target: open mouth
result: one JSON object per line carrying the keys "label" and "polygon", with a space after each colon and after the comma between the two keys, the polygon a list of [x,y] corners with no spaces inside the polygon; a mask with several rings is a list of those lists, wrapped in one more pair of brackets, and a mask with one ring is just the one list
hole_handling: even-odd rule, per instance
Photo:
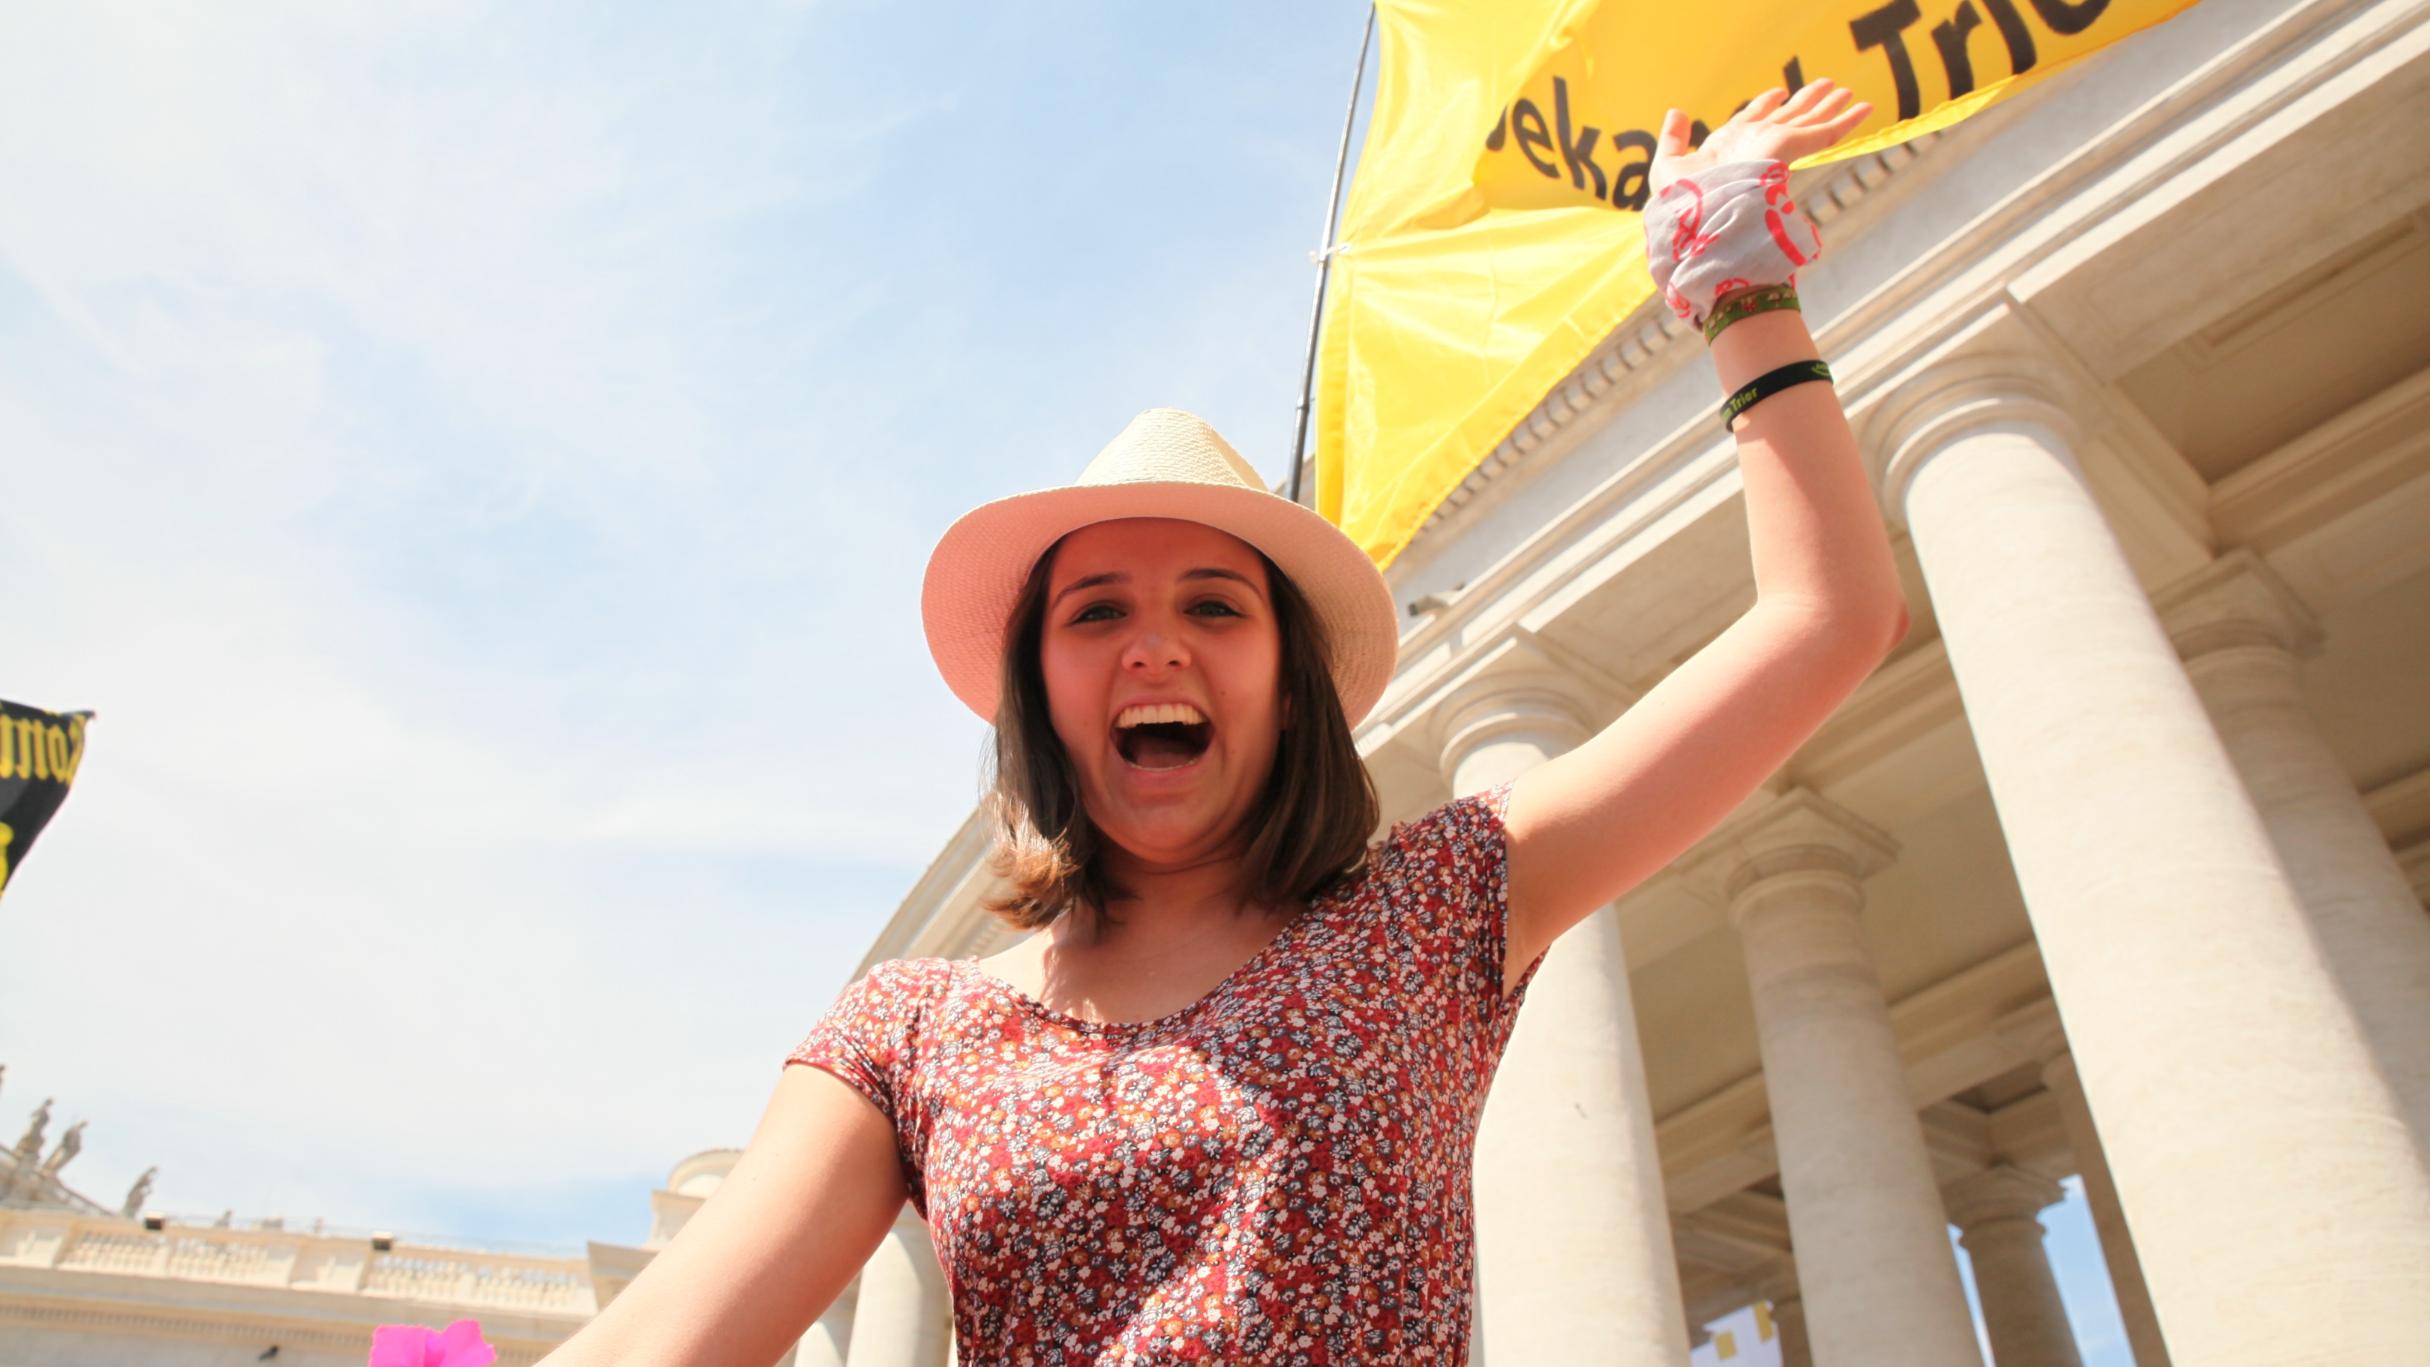
{"label": "open mouth", "polygon": [[1117,752],[1133,767],[1149,770],[1179,769],[1198,760],[1212,743],[1213,727],[1197,709],[1187,704],[1171,703],[1127,707],[1116,719],[1114,739]]}

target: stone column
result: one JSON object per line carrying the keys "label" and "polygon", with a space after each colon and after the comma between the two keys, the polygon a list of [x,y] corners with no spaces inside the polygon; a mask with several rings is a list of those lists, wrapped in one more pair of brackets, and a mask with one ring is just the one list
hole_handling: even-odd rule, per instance
{"label": "stone column", "polygon": [[2342,765],[2319,731],[2301,691],[2298,656],[2318,647],[2320,628],[2299,600],[2251,553],[2237,550],[2171,594],[2163,615],[2191,678],[2255,804],[2306,910],[2324,957],[2418,1135],[2430,1140],[2430,924],[2410,884]]}
{"label": "stone column", "polygon": [[2044,1244],[2044,1230],[2037,1218],[2040,1211],[2064,1198],[2062,1188],[2050,1179],[2003,1164],[1958,1181],[1946,1191],[1946,1205],[1971,1262],[1993,1360],[1997,1367],[2082,1367],[2082,1361]]}
{"label": "stone column", "polygon": [[2099,1140],[2072,1056],[2062,1051],[2043,1065],[2041,1077],[2056,1101],[2102,1251],[2113,1292],[2137,1367],[2170,1367],[2170,1361],[2137,1254]]}
{"label": "stone column", "polygon": [[847,1367],[944,1367],[951,1349],[951,1314],[943,1274],[924,1223],[908,1206],[862,1270],[852,1316]]}
{"label": "stone column", "polygon": [[847,1290],[812,1326],[797,1344],[794,1357],[795,1367],[846,1367],[852,1317],[851,1308],[858,1289],[854,1287]]}
{"label": "stone column", "polygon": [[[1596,1361],[1630,1367],[1674,1367],[1688,1360],[1685,1320],[1625,958],[1615,909],[1606,906],[1561,938],[1532,982],[1481,1120],[1475,1163],[1478,1284],[1477,1338],[1484,1361],[1505,1365],[1573,1360],[1581,1345],[1596,1344]],[[1470,795],[1518,775],[1586,738],[1583,711],[1555,691],[1480,688],[1447,709],[1442,769],[1455,794]]]}
{"label": "stone column", "polygon": [[2308,917],[2251,801],[2076,464],[2073,418],[2030,371],[2003,357],[1943,362],[1894,400],[1886,418],[1884,499],[1910,530],[2037,939],[2172,1353],[2199,1364],[2403,1360],[2430,1339],[2430,1168],[2322,955]]}
{"label": "stone column", "polygon": [[1895,849],[1886,837],[1810,792],[1796,790],[1718,833],[1696,866],[1701,877],[1719,878],[1745,955],[1799,1281],[1815,1356],[1825,1364],[1914,1362],[1946,1367],[1982,1362],[1934,1175],[1884,998],[1861,926],[1862,878],[1888,863]]}

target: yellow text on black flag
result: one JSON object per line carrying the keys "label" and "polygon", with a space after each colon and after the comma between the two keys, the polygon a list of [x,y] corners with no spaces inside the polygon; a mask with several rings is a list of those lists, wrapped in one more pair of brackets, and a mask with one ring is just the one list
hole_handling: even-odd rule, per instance
{"label": "yellow text on black flag", "polygon": [[90,712],[57,714],[0,700],[0,891],[5,889],[15,868],[21,867],[35,839],[60,806],[82,763]]}

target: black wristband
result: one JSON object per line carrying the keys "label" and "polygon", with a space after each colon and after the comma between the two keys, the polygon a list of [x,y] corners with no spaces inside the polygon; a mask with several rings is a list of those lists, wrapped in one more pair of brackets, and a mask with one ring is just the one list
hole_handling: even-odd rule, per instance
{"label": "black wristband", "polygon": [[1736,418],[1761,400],[1784,389],[1809,381],[1831,382],[1833,377],[1827,365],[1818,359],[1790,363],[1762,374],[1732,393],[1721,407],[1720,415],[1725,431],[1730,431]]}

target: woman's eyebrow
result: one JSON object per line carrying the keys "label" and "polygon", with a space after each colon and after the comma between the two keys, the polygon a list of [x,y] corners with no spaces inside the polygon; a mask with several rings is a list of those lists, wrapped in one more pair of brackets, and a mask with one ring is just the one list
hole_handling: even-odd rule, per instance
{"label": "woman's eyebrow", "polygon": [[1063,598],[1075,592],[1114,583],[1126,583],[1129,577],[1125,572],[1110,571],[1078,578],[1055,593],[1049,604],[1050,609],[1060,602]]}
{"label": "woman's eyebrow", "polygon": [[1263,597],[1263,589],[1244,574],[1230,569],[1210,566],[1191,569],[1180,576],[1182,580],[1225,579],[1239,583]]}
{"label": "woman's eyebrow", "polygon": [[[1128,583],[1130,576],[1123,571],[1109,571],[1082,577],[1073,581],[1055,593],[1049,604],[1050,609],[1061,602],[1063,598],[1075,592],[1111,584]],[[1178,577],[1183,580],[1222,579],[1234,581],[1263,596],[1263,589],[1247,576],[1237,571],[1221,567],[1209,566],[1190,569]]]}

